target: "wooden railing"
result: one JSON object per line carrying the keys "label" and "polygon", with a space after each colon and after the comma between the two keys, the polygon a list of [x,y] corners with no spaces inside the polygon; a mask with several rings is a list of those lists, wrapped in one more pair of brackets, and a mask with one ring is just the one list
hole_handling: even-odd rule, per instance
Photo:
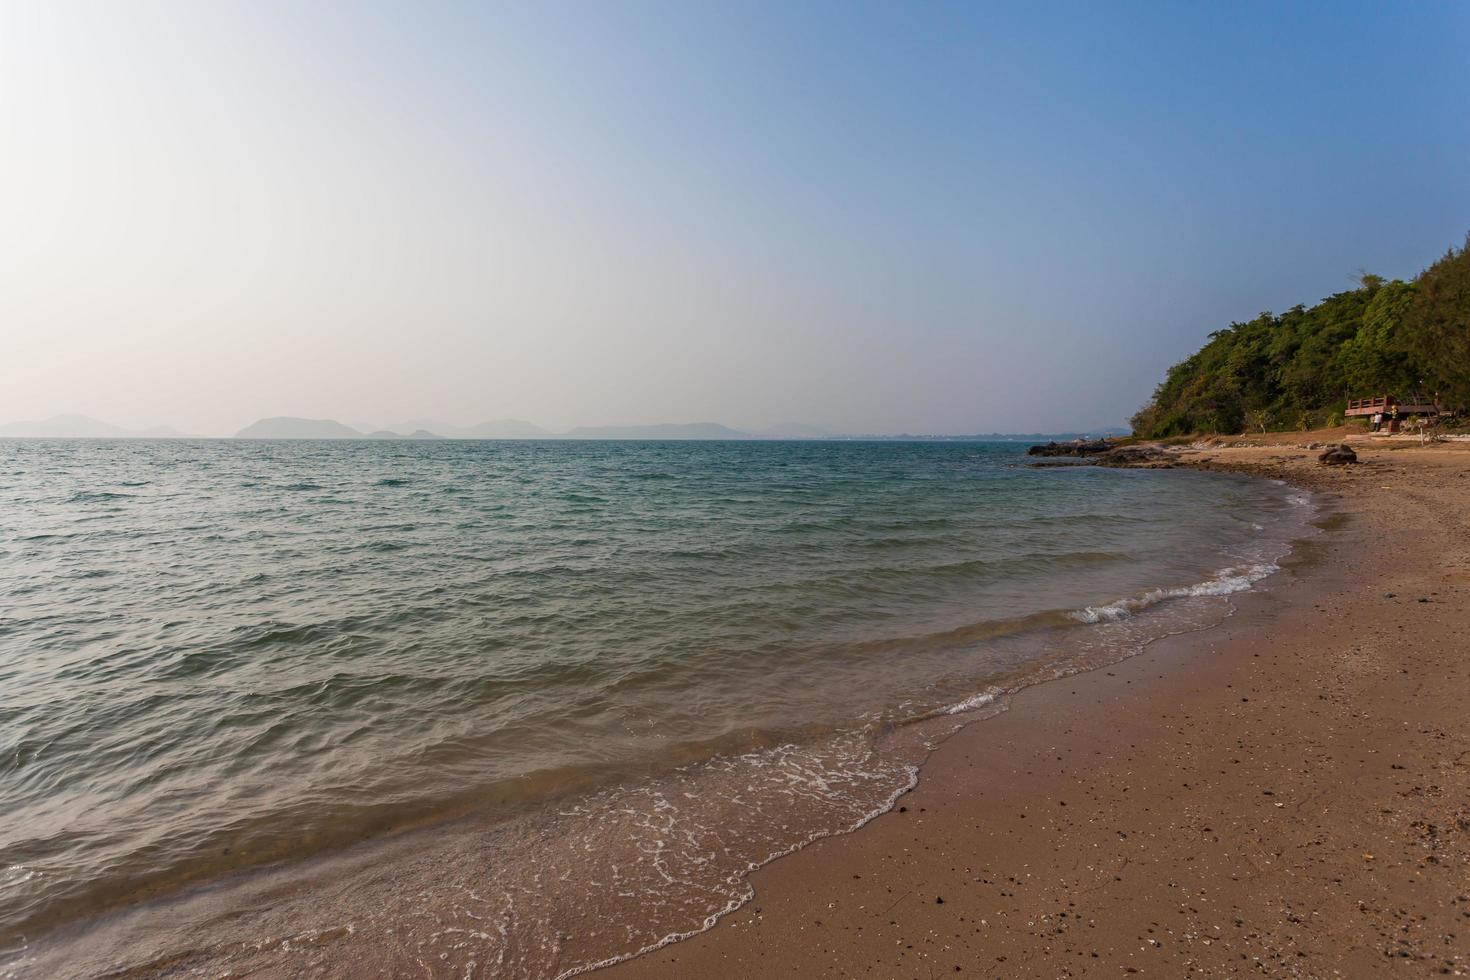
{"label": "wooden railing", "polygon": [[1430,397],[1417,393],[1406,399],[1401,399],[1392,395],[1384,395],[1367,398],[1347,400],[1346,416],[1364,416],[1382,413],[1387,414],[1396,411],[1401,415],[1436,415],[1440,413],[1439,407]]}
{"label": "wooden railing", "polygon": [[1364,399],[1349,399],[1347,403],[1347,410],[1349,414],[1372,414],[1379,410],[1386,411],[1395,400],[1387,396],[1380,396]]}

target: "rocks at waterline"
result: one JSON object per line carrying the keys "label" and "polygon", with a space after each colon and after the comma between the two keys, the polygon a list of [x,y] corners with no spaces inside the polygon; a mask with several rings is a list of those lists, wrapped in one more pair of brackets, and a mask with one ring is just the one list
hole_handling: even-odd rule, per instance
{"label": "rocks at waterline", "polygon": [[1119,468],[1174,468],[1176,461],[1175,456],[1167,451],[1155,446],[1127,446],[1115,448],[1104,454],[1093,457],[1091,461],[1100,466]]}
{"label": "rocks at waterline", "polygon": [[1083,439],[1064,442],[1052,441],[1043,445],[1033,445],[1027,449],[1027,455],[1048,457],[1069,456],[1080,457],[1097,455],[1110,452],[1116,447],[1107,440],[1087,441]]}
{"label": "rocks at waterline", "polygon": [[1173,454],[1157,446],[1146,445],[1118,446],[1109,442],[1102,441],[1095,443],[1052,443],[1030,447],[1027,455],[1051,457],[1074,457],[1070,458],[1048,459],[1027,464],[1035,468],[1088,465],[1118,468],[1173,468],[1178,462]]}

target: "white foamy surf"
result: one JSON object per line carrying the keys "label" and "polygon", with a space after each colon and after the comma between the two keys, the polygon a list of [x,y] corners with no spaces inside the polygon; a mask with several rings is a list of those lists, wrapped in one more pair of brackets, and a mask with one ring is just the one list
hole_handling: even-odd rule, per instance
{"label": "white foamy surf", "polygon": [[1225,568],[1209,579],[1188,586],[1154,589],[1137,596],[1127,597],[1105,604],[1087,607],[1070,614],[1080,622],[1090,624],[1116,621],[1132,615],[1143,609],[1171,599],[1195,597],[1226,596],[1251,589],[1257,583],[1278,571],[1281,567],[1272,561],[1250,565]]}

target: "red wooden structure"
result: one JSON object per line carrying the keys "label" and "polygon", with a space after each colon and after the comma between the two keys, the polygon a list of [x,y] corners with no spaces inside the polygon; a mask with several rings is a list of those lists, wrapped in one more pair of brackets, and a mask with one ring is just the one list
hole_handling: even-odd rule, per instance
{"label": "red wooden structure", "polygon": [[1407,400],[1402,400],[1393,395],[1380,395],[1368,398],[1348,400],[1345,416],[1350,417],[1372,416],[1381,414],[1386,416],[1431,415],[1441,415],[1441,408],[1426,396],[1416,395]]}

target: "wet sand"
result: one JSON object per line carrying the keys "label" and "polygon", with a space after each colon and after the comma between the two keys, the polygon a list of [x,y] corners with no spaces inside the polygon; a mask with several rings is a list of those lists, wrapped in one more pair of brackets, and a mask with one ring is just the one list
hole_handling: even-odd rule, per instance
{"label": "wet sand", "polygon": [[608,969],[607,978],[768,977],[1269,976],[1465,975],[1470,959],[1470,446],[1358,445],[1361,465],[1328,469],[1281,438],[1282,445],[1179,450],[1180,463],[1280,476],[1323,493],[1325,533],[1306,542],[1266,591],[1237,596],[1237,614],[1222,628],[1158,642],[1131,661],[1022,691],[1003,716],[969,726],[938,748],[899,808],[853,834],[824,840],[753,874],[756,898],[703,934]]}

